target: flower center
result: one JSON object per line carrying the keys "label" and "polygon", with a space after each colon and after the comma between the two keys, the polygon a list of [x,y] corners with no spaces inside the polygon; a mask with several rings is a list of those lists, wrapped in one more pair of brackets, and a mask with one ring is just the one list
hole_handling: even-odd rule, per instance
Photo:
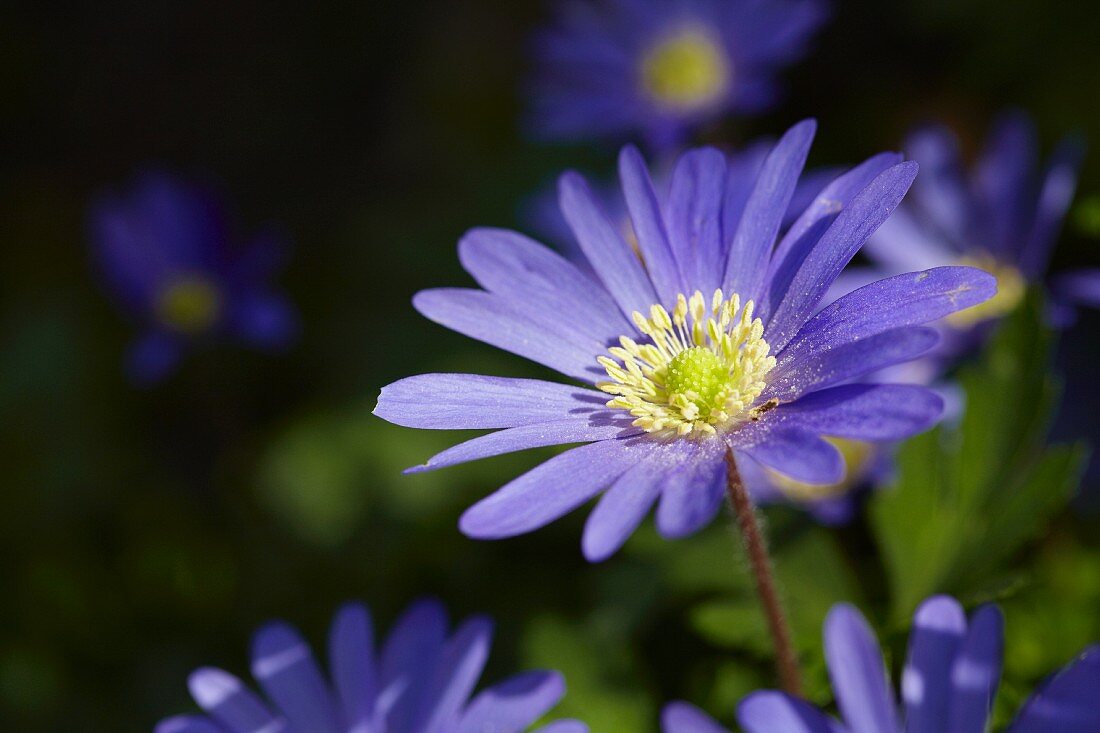
{"label": "flower center", "polygon": [[636,326],[652,343],[640,344],[626,336],[620,337],[620,346],[609,349],[612,358],[603,355],[598,359],[611,380],[596,384],[602,391],[615,396],[606,406],[629,411],[636,418],[633,424],[649,432],[670,435],[712,435],[744,420],[753,419],[769,406],[752,407],[766,385],[764,378],[776,363],[764,338],[762,320],[753,318],[752,300],[741,309],[739,296],[734,294],[728,299],[717,289],[708,305],[699,290],[689,299],[680,294],[672,314],[660,305],[651,306],[649,319],[637,311],[632,315]]}
{"label": "flower center", "polygon": [[979,268],[994,276],[997,284],[997,292],[993,297],[981,303],[951,314],[943,320],[949,325],[960,330],[970,328],[982,322],[1002,317],[1012,312],[1023,299],[1026,293],[1027,283],[1023,275],[1016,267],[999,261],[987,253],[961,258],[957,264]]}
{"label": "flower center", "polygon": [[649,50],[642,60],[642,85],[649,96],[660,104],[681,110],[689,111],[703,107],[715,100],[727,86],[731,71],[729,63],[722,47],[705,28],[687,27],[661,41]]}
{"label": "flower center", "polygon": [[841,480],[833,484],[812,484],[798,481],[771,469],[767,471],[773,485],[793,501],[809,503],[843,495],[857,486],[866,474],[867,469],[874,451],[873,445],[862,441],[841,438],[825,437],[824,439],[836,447],[841,454],[845,465],[845,472]]}
{"label": "flower center", "polygon": [[160,295],[157,305],[157,312],[161,321],[174,330],[188,334],[197,334],[209,328],[216,320],[221,309],[221,297],[216,287],[207,279],[195,276],[189,276],[174,281],[165,288]]}

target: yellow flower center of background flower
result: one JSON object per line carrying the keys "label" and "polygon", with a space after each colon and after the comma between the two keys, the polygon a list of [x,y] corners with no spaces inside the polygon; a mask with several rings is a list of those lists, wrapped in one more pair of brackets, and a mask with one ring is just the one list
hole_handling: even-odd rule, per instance
{"label": "yellow flower center of background flower", "polygon": [[632,424],[649,432],[670,435],[712,435],[737,423],[756,417],[753,405],[765,387],[764,377],[775,366],[775,358],[769,355],[770,346],[763,338],[763,322],[752,317],[753,303],[749,300],[742,309],[736,293],[726,300],[721,290],[716,290],[709,305],[699,290],[689,299],[680,294],[672,314],[660,305],[651,306],[649,319],[637,311],[632,317],[640,332],[649,337],[652,343],[640,344],[626,336],[620,337],[620,346],[609,349],[612,358],[603,355],[598,359],[611,380],[596,384],[602,391],[615,396],[606,406],[629,411],[636,418]]}
{"label": "yellow flower center of background flower", "polygon": [[221,309],[221,297],[216,287],[209,281],[203,278],[192,276],[175,281],[162,290],[157,307],[157,312],[160,319],[164,324],[177,331],[188,334],[197,334],[209,328],[216,321]]}
{"label": "yellow flower center of background flower", "polygon": [[957,329],[967,329],[981,322],[1002,317],[1013,311],[1024,298],[1027,288],[1027,283],[1022,273],[1014,266],[1000,262],[987,253],[960,258],[958,265],[975,267],[986,271],[996,279],[997,291],[993,297],[981,303],[951,314],[944,319],[947,324]]}
{"label": "yellow flower center of background flower", "polygon": [[688,27],[660,41],[644,56],[642,63],[642,81],[644,89],[652,99],[663,105],[683,110],[690,110],[705,106],[715,100],[725,89],[731,75],[729,61],[721,45],[704,29]]}
{"label": "yellow flower center of background flower", "polygon": [[798,481],[771,469],[767,470],[773,485],[789,498],[797,502],[809,503],[843,495],[855,488],[863,476],[868,463],[873,454],[874,448],[872,444],[861,441],[834,437],[823,438],[836,447],[842,455],[845,467],[844,475],[840,481],[832,484],[812,484]]}

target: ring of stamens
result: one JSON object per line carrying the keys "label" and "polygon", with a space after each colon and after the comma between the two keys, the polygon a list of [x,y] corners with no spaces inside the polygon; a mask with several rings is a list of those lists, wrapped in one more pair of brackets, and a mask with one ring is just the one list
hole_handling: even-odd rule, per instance
{"label": "ring of stamens", "polygon": [[735,424],[754,417],[753,405],[767,384],[763,379],[776,363],[764,338],[762,320],[753,317],[753,301],[747,301],[742,309],[737,293],[727,299],[719,288],[708,303],[698,290],[689,299],[681,293],[671,314],[661,305],[651,305],[649,317],[635,311],[632,319],[641,333],[648,337],[651,343],[639,343],[625,335],[620,338],[620,346],[609,348],[610,355],[597,359],[611,380],[598,383],[596,387],[613,396],[606,406],[626,410],[635,417],[633,424],[653,434],[710,436]]}

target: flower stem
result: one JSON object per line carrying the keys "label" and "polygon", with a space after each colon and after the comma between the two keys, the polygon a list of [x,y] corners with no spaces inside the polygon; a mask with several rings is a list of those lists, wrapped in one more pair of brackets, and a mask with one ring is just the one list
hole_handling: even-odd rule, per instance
{"label": "flower stem", "polygon": [[797,657],[793,644],[789,625],[777,592],[771,562],[762,528],[758,520],[756,510],[741,478],[733,453],[730,449],[725,457],[728,467],[728,492],[755,582],[757,591],[775,647],[777,670],[781,686],[789,694],[801,696],[802,686]]}

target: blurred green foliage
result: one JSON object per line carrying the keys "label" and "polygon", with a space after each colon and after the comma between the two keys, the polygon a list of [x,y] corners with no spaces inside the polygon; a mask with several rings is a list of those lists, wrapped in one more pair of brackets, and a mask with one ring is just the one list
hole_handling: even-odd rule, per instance
{"label": "blurred green foliage", "polygon": [[898,480],[874,499],[870,511],[890,580],[894,621],[904,623],[922,599],[935,592],[949,592],[971,601],[996,595],[994,585],[1022,544],[1044,530],[1051,517],[1064,508],[1078,485],[1086,451],[1080,446],[1045,446],[1060,389],[1051,373],[1052,341],[1040,298],[1032,297],[999,325],[997,333],[979,363],[965,368],[957,375],[964,401],[958,426],[943,425],[906,443],[898,453]]}

